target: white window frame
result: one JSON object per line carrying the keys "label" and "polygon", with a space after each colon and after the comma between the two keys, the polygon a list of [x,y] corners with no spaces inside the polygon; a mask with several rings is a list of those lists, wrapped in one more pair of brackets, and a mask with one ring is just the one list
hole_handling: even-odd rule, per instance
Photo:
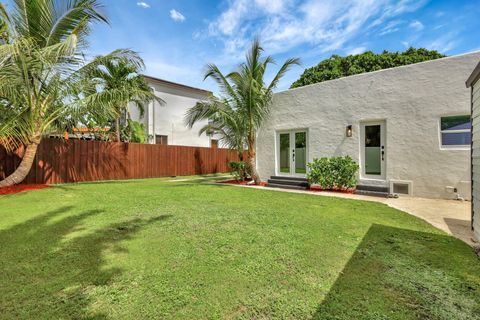
{"label": "white window frame", "polygon": [[[442,130],[442,122],[441,122],[443,117],[444,118],[456,116],[471,116],[468,114],[449,114],[451,115],[446,115],[440,116],[439,120],[438,121],[439,135],[439,139],[440,149],[443,150],[470,150],[471,148],[471,144],[459,145],[445,145],[443,144],[442,133],[465,133],[467,132],[471,134],[472,129],[450,130]],[[470,120],[471,122],[471,117]]]}

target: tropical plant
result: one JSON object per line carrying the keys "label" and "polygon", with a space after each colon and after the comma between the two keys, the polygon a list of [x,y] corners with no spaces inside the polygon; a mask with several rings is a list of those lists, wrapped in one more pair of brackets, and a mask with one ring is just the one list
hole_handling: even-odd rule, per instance
{"label": "tropical plant", "polygon": [[147,138],[146,133],[146,129],[144,124],[130,119],[127,119],[127,126],[124,128],[123,133],[125,137],[123,141],[138,143],[145,143]]}
{"label": "tropical plant", "polygon": [[292,84],[290,88],[294,88],[316,83],[362,73],[401,66],[440,58],[445,56],[434,50],[429,50],[421,48],[410,48],[404,52],[390,52],[386,50],[379,54],[376,54],[370,51],[361,54],[342,57],[337,55],[333,55],[328,59],[322,61],[316,66],[306,69],[297,81]]}
{"label": "tropical plant", "polygon": [[292,65],[299,65],[299,58],[287,59],[277,72],[270,83],[266,86],[264,78],[268,65],[276,63],[270,55],[262,59],[261,54],[263,50],[258,39],[255,39],[246,55],[246,61],[239,66],[237,70],[225,75],[220,70],[216,65],[212,64],[207,65],[204,79],[211,78],[217,82],[220,90],[220,97],[211,96],[208,101],[199,102],[186,113],[186,122],[189,127],[202,120],[210,120],[211,124],[203,127],[201,131],[211,130],[211,133],[219,134],[222,139],[232,143],[226,143],[234,147],[239,151],[245,146],[247,147],[248,165],[249,172],[256,184],[260,184],[260,179],[256,169],[256,140],[258,130],[268,116],[274,90],[279,81]]}
{"label": "tropical plant", "polygon": [[354,188],[357,182],[356,177],[359,167],[357,163],[349,156],[343,157],[327,157],[317,158],[307,164],[308,168],[307,178],[310,184],[318,184],[323,190],[336,189],[343,189]]}
{"label": "tropical plant", "polygon": [[53,130],[55,126],[69,121],[58,121],[67,119],[81,108],[80,104],[73,103],[78,92],[78,79],[73,76],[74,70],[84,62],[81,52],[86,46],[86,38],[89,33],[91,24],[95,22],[107,22],[105,16],[100,13],[101,5],[98,0],[71,0],[67,1],[45,0],[14,0],[9,11],[0,2],[0,110],[2,114],[0,128],[0,144],[10,151],[24,144],[25,150],[21,163],[12,174],[0,182],[0,187],[22,182],[30,170],[33,163],[37,148],[44,134]]}
{"label": "tropical plant", "polygon": [[207,119],[208,123],[201,127],[199,131],[199,135],[203,134],[214,135],[219,140],[220,144],[226,147],[236,151],[241,162],[244,158],[244,152],[246,148],[246,142],[245,138],[247,134],[244,118],[239,109],[232,106],[226,97],[218,98],[212,94],[207,101],[199,101],[194,107],[187,110],[186,119],[187,126],[191,128],[198,121]]}
{"label": "tropical plant", "polygon": [[144,112],[145,105],[154,100],[163,106],[163,100],[155,95],[153,89],[150,88],[144,77],[141,73],[145,67],[144,63],[140,56],[136,52],[125,49],[120,49],[104,56],[99,56],[95,58],[78,72],[78,76],[84,80],[82,89],[90,108],[98,110],[104,110],[107,115],[113,115],[113,120],[101,115],[102,119],[108,118],[108,122],[112,122],[115,129],[116,140],[121,142],[121,122],[122,118],[129,119],[128,106],[131,103],[137,106],[142,116]]}
{"label": "tropical plant", "polygon": [[232,174],[237,181],[246,181],[244,180],[248,178],[248,170],[247,164],[243,161],[230,161],[228,164]]}

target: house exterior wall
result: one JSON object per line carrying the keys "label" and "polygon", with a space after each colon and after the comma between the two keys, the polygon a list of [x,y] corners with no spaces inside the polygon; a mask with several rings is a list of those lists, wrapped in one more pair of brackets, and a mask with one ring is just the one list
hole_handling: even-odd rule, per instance
{"label": "house exterior wall", "polygon": [[204,134],[200,136],[198,135],[199,129],[207,123],[206,121],[199,122],[191,129],[187,128],[184,123],[185,112],[199,101],[207,99],[207,92],[185,88],[172,86],[158,81],[146,78],[149,84],[154,90],[156,95],[165,101],[165,105],[161,105],[157,102],[151,102],[145,111],[142,118],[137,107],[130,103],[129,110],[131,119],[144,123],[147,130],[148,137],[148,143],[155,144],[155,135],[164,135],[168,136],[168,145],[176,145],[210,147],[210,137]]}
{"label": "house exterior wall", "polygon": [[[359,176],[359,184],[387,186],[391,180],[404,180],[412,182],[412,195],[420,197],[437,198],[456,198],[452,187],[457,188],[460,196],[470,200],[470,148],[442,149],[440,139],[440,117],[451,115],[468,115],[470,111],[470,91],[465,88],[464,81],[480,58],[480,52],[447,58],[348,77],[280,92],[274,95],[270,117],[259,133],[257,148],[257,164],[262,180],[280,173],[276,169],[277,150],[276,143],[276,132],[281,130],[306,129],[308,133],[307,143],[308,161],[321,157],[349,155],[356,161],[360,162],[360,122],[382,120],[386,125],[386,181],[365,179]],[[353,137],[345,137],[346,125],[353,125]]]}
{"label": "house exterior wall", "polygon": [[474,216],[473,217],[473,224],[475,236],[477,240],[480,240],[480,81],[473,84],[471,89],[472,97],[472,119],[473,123],[472,136],[472,166],[473,172],[472,176],[473,190],[473,199],[472,203]]}

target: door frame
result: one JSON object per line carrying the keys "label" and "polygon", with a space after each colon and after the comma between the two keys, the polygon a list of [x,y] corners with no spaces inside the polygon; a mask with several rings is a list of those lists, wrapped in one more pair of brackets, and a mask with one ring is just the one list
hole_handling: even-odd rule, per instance
{"label": "door frame", "polygon": [[[295,133],[301,132],[305,132],[306,136],[306,143],[305,166],[309,161],[309,134],[308,129],[304,128],[300,128],[298,129],[276,130],[275,135],[275,175],[278,176],[301,177],[306,177],[306,173],[295,173],[295,161],[292,160],[293,150],[295,147]],[[286,134],[287,133],[290,135],[289,148],[290,173],[281,172],[279,167],[280,163],[280,134]]]}
{"label": "door frame", "polygon": [[[362,121],[360,123],[360,178],[362,179],[382,181],[386,181],[387,157],[387,150],[386,137],[387,131],[386,124],[386,120]],[[371,125],[380,125],[381,135],[381,144],[380,142],[381,150],[381,157],[383,151],[383,159],[381,159],[381,174],[379,175],[366,174],[365,171],[365,126],[369,126]]]}

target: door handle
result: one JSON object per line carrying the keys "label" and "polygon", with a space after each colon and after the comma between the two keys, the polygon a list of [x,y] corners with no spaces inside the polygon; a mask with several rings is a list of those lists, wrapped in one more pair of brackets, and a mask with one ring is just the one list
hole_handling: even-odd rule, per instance
{"label": "door handle", "polygon": [[382,157],[382,161],[384,161],[384,158],[385,152],[383,149],[381,153]]}
{"label": "door handle", "polygon": [[292,160],[295,161],[295,149],[292,149]]}

